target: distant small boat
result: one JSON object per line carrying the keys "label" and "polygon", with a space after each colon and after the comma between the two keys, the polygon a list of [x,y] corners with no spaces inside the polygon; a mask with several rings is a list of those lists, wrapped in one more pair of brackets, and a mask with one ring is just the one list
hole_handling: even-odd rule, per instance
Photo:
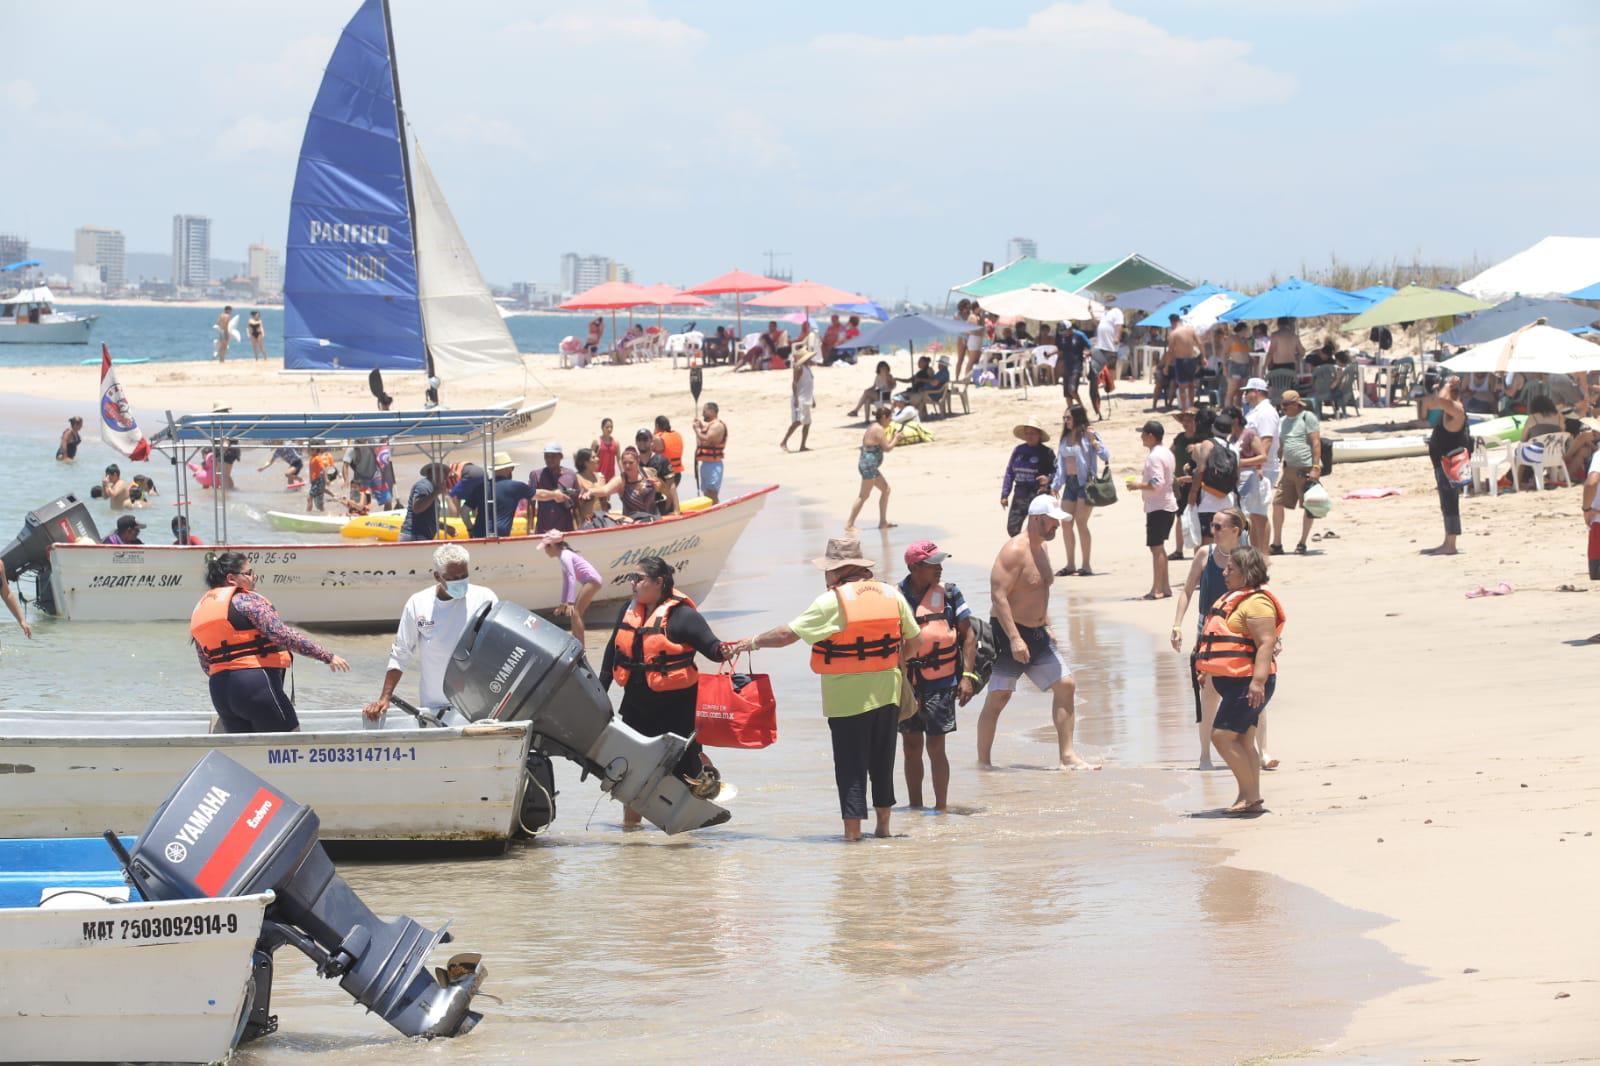
{"label": "distant small boat", "polygon": [[55,311],[53,304],[53,295],[47,287],[39,286],[0,299],[0,344],[87,344],[96,315],[83,316]]}
{"label": "distant small boat", "polygon": [[[131,365],[144,364],[150,362],[149,357],[113,357],[112,362],[116,365]],[[99,357],[91,357],[80,360],[80,365],[100,365],[103,359]]]}

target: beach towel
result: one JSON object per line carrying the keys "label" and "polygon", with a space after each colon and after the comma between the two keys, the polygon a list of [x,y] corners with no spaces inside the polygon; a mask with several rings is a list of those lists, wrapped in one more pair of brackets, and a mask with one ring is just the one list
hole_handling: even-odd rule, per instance
{"label": "beach towel", "polygon": [[1395,487],[1382,487],[1353,490],[1344,494],[1343,499],[1352,500],[1378,499],[1390,496],[1397,496],[1402,495],[1402,490]]}
{"label": "beach towel", "polygon": [[901,424],[897,424],[889,426],[889,434],[895,440],[896,446],[902,446],[933,441],[935,436],[919,421],[914,421]]}

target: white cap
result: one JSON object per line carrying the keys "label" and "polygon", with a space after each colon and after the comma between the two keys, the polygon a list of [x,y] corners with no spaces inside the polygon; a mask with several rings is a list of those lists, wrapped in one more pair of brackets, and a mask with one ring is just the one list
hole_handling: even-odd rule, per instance
{"label": "white cap", "polygon": [[1248,380],[1244,386],[1244,391],[1257,391],[1266,392],[1270,391],[1268,384],[1264,379],[1257,377],[1253,377]]}
{"label": "white cap", "polygon": [[1028,513],[1030,517],[1039,516],[1047,516],[1057,520],[1067,520],[1070,516],[1060,508],[1055,498],[1045,493],[1041,493],[1034,497],[1030,503]]}
{"label": "white cap", "polygon": [[549,454],[564,455],[564,450],[562,444],[557,441],[552,441],[547,443],[543,450],[543,454]]}

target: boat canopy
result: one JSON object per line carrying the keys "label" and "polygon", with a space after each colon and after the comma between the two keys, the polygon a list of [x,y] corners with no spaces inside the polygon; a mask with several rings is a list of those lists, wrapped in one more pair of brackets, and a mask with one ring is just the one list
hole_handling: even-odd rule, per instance
{"label": "boat canopy", "polygon": [[206,445],[234,439],[242,444],[267,445],[300,444],[313,440],[326,442],[377,439],[399,442],[434,442],[459,444],[489,435],[497,424],[517,412],[515,404],[487,408],[378,412],[242,413],[226,412],[191,414],[178,417],[153,436],[152,445],[192,444]]}
{"label": "boat canopy", "polygon": [[0,298],[0,303],[7,305],[28,305],[32,304],[53,305],[54,301],[54,295],[48,287],[40,286],[28,289],[24,289],[13,295]]}

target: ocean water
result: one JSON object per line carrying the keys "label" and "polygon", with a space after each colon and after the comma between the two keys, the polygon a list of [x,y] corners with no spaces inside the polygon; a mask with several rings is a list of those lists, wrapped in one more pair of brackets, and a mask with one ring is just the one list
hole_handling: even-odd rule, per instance
{"label": "ocean water", "polygon": [[[75,365],[86,359],[98,361],[100,342],[108,344],[114,358],[140,358],[155,362],[207,360],[213,358],[214,325],[221,308],[208,306],[133,307],[114,304],[89,304],[61,308],[78,314],[98,316],[88,345],[0,345],[0,365]],[[506,320],[512,337],[522,352],[554,353],[565,336],[585,337],[592,313],[517,314]],[[732,316],[680,314],[660,318],[663,327],[675,333],[694,321],[703,332],[712,333],[718,325],[736,326]],[[268,353],[275,362],[282,362],[282,307],[261,307]],[[241,340],[229,346],[229,360],[250,360],[252,351],[244,328],[252,307],[237,305]],[[653,309],[632,319],[648,327],[659,321]],[[626,312],[617,313],[617,329],[626,330],[630,319]],[[604,315],[608,342],[613,321],[609,313]],[[756,315],[744,319],[747,328]],[[760,326],[771,317],[763,313]]]}

